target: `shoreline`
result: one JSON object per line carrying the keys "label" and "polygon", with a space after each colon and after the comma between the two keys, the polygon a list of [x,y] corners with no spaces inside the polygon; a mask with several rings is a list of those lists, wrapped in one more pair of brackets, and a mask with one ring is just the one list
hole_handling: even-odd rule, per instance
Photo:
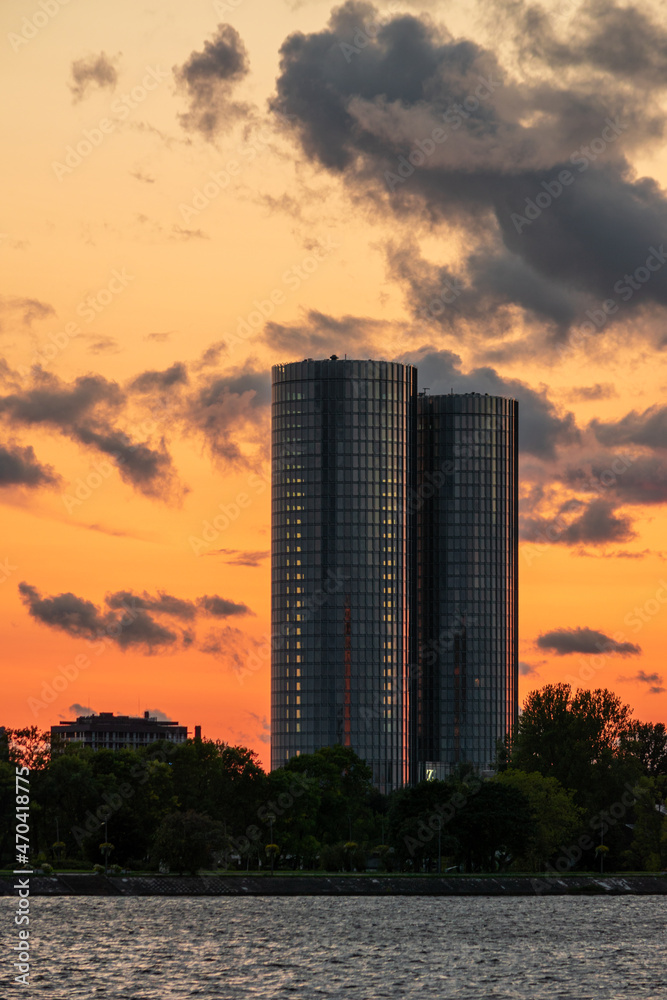
{"label": "shoreline", "polygon": [[[474,876],[310,875],[289,875],[135,876],[65,873],[51,876],[31,875],[29,886],[31,897],[80,896],[110,897],[166,896],[396,896],[512,896],[575,895],[580,896],[667,895],[667,876],[658,874],[594,876],[586,875],[547,876],[543,875]],[[0,897],[13,897],[15,893],[13,876],[1,876],[0,881]]]}

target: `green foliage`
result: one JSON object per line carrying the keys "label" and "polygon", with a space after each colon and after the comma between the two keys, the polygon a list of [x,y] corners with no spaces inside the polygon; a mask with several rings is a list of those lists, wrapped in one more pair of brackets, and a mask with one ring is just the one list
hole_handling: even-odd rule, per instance
{"label": "green foliage", "polygon": [[503,772],[494,779],[497,784],[517,789],[528,802],[533,823],[533,836],[527,843],[525,853],[516,860],[515,868],[531,871],[544,870],[551,858],[555,856],[562,844],[569,844],[581,831],[583,820],[583,810],[576,806],[573,793],[566,790],[556,778],[543,776],[537,772],[528,773],[512,769]]}
{"label": "green foliage", "polygon": [[41,731],[35,726],[18,729],[6,729],[4,736],[6,743],[3,747],[2,758],[6,752],[10,764],[28,766],[32,772],[44,769],[49,763],[51,751],[51,737],[49,731]]}
{"label": "green foliage", "polygon": [[28,758],[34,765],[30,778],[31,857],[66,868],[100,862],[100,842],[113,842],[113,862],[124,869],[155,867],[164,860],[175,872],[223,862],[228,867],[267,870],[266,844],[279,844],[281,866],[291,870],[364,871],[370,859],[383,870],[434,872],[454,868],[471,871],[566,869],[571,863],[592,869],[596,864],[595,845],[610,847],[605,867],[657,870],[667,865],[667,834],[664,805],[667,788],[667,738],[664,725],[637,723],[616,696],[605,690],[572,692],[568,685],[550,685],[530,695],[515,731],[497,747],[498,775],[483,781],[469,764],[461,764],[446,781],[423,782],[385,796],[372,786],[370,767],[349,748],[337,745],[293,758],[283,767],[265,775],[253,751],[216,741],[159,742],[142,750],[93,751],[78,744],[58,745],[48,757],[45,736],[34,727],[11,733],[0,749],[0,856],[5,865],[13,861],[14,762]]}
{"label": "green foliage", "polygon": [[214,852],[222,850],[226,840],[222,824],[211,819],[207,816],[189,809],[186,813],[177,812],[170,814],[163,819],[156,833],[153,848],[155,858],[159,863],[168,865],[170,870],[182,874],[186,872],[195,875],[201,868],[210,867],[215,863]]}
{"label": "green foliage", "polygon": [[318,791],[319,800],[314,818],[314,829],[322,832],[323,838],[329,841],[348,840],[354,836],[361,839],[367,839],[373,824],[373,792],[371,768],[350,748],[336,745],[319,749],[313,754],[294,757],[286,763],[285,772],[305,774]]}

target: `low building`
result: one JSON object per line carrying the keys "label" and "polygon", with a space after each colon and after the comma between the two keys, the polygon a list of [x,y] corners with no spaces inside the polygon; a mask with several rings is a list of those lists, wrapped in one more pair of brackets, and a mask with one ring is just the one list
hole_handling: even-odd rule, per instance
{"label": "low building", "polygon": [[51,727],[52,741],[78,742],[95,750],[102,749],[118,750],[139,748],[149,746],[159,740],[168,740],[175,743],[184,743],[188,736],[187,727],[179,725],[177,721],[163,721],[153,717],[146,710],[143,717],[124,716],[106,712],[95,715],[78,717],[75,721],[64,721],[60,724]]}

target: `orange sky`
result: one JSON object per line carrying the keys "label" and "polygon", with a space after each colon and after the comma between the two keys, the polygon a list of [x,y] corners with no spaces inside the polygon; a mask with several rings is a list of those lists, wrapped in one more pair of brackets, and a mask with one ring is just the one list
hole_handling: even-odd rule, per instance
{"label": "orange sky", "polygon": [[[445,350],[457,355],[460,374],[491,367],[504,382],[522,383],[560,432],[552,454],[525,451],[523,462],[524,516],[551,524],[562,502],[592,498],[570,471],[600,453],[630,455],[635,470],[648,461],[643,487],[602,489],[626,534],[576,543],[525,541],[521,557],[521,699],[536,686],[560,680],[612,688],[645,720],[664,720],[663,655],[667,624],[664,449],[618,431],[603,445],[593,420],[614,426],[629,413],[661,415],[667,378],[658,342],[665,309],[652,290],[666,281],[661,273],[597,336],[559,354],[548,341],[549,323],[514,301],[447,325],[417,317],[408,290],[437,267],[470,275],[471,254],[500,248],[497,225],[488,215],[463,222],[451,207],[429,214],[417,183],[398,194],[414,198],[414,213],[395,210],[368,152],[344,171],[327,165],[267,106],[280,72],[280,46],[292,32],[324,32],[332,9],[328,3],[246,0],[188,5],[169,0],[138,6],[130,0],[33,4],[5,0],[0,17],[3,134],[8,142],[0,232],[3,283],[0,311],[2,449],[41,472],[37,482],[6,474],[0,482],[3,522],[0,562],[1,640],[7,672],[1,724],[50,726],[84,708],[132,714],[153,708],[210,736],[252,746],[268,764],[269,662],[261,654],[269,629],[268,389],[271,363],[333,353],[414,360]],[[598,135],[609,109],[600,105],[598,125],[580,125],[570,145],[571,117],[544,123],[548,112],[527,108],[525,93],[581,87],[578,66],[518,59],[512,24],[468,5],[401,2],[378,7],[384,22],[419,17],[430,32],[470,39],[504,65],[507,76],[493,107],[518,128],[540,130],[533,157],[535,169],[560,161],[550,150],[558,139],[567,151]],[[106,595],[164,593],[190,603],[179,617],[148,609],[146,614],[175,637],[167,643],[91,646],[84,625],[47,623],[30,612],[22,581],[45,601],[67,593],[95,607],[99,620],[111,621]],[[245,48],[245,68],[196,98],[178,71],[215,38],[219,23],[230,25],[233,45]],[[426,104],[416,109],[367,97],[350,105],[359,129],[410,143],[430,134]],[[604,156],[665,185],[661,129],[650,127],[628,99],[629,129]],[[598,659],[536,646],[538,636],[562,629],[589,629],[641,650]],[[65,394],[84,376],[93,376],[99,401],[76,419],[21,409],[30,393]],[[152,479],[120,468],[99,445],[99,435],[112,432],[148,449],[163,471]],[[586,4],[561,18],[545,7],[545,30],[580,39],[592,30]],[[378,43],[361,29],[348,71],[361,79]],[[216,594],[235,609],[213,615],[197,600]],[[469,155],[460,132],[443,149],[453,160]],[[175,380],[134,382],[144,372],[162,372],[178,364]],[[427,361],[420,382],[446,392],[436,381]],[[653,113],[660,121],[662,92],[656,84]],[[204,537],[206,525],[222,514],[221,529]],[[363,25],[368,9],[357,5],[351,17]],[[506,328],[485,335],[502,312]],[[207,133],[201,112],[216,112]],[[563,430],[569,412],[578,437]],[[647,82],[627,79],[630,94]],[[440,166],[437,152],[421,174]]]}

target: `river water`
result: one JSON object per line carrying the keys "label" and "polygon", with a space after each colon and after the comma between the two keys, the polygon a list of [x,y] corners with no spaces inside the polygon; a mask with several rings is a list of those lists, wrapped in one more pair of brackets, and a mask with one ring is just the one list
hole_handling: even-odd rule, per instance
{"label": "river water", "polygon": [[667,995],[667,969],[665,965],[666,897],[611,897],[607,898],[534,897],[492,898],[350,897],[154,898],[31,898],[31,986],[12,988],[11,954],[14,899],[0,899],[0,917],[4,948],[0,996],[44,997],[53,1000],[112,998],[116,1000],[171,1000],[198,997],[228,1000],[339,998],[424,998],[486,1000],[590,1000],[663,1000]]}

